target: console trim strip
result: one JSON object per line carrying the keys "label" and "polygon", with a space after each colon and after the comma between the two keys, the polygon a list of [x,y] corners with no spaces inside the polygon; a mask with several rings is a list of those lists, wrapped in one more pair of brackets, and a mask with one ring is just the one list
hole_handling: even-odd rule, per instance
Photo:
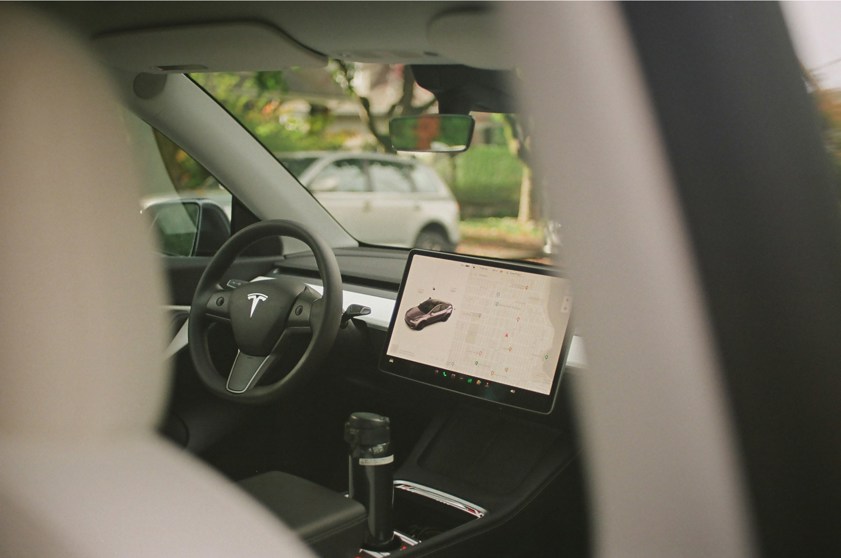
{"label": "console trim strip", "polygon": [[362,548],[358,553],[357,558],[364,556],[371,558],[385,558],[406,548],[418,545],[422,541],[417,541],[406,535],[396,530],[393,532],[401,541],[403,548],[393,551],[378,551]]}
{"label": "console trim strip", "polygon": [[440,503],[460,510],[472,516],[476,519],[480,519],[487,514],[487,510],[477,505],[457,497],[441,491],[409,481],[401,480],[394,480],[394,488],[419,495],[436,501]]}

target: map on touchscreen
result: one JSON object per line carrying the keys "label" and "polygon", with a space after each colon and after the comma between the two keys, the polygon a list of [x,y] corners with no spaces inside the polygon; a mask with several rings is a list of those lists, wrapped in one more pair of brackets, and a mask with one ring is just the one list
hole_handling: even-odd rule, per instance
{"label": "map on touchscreen", "polygon": [[[464,388],[477,385],[483,387],[502,386],[514,388],[505,392],[523,390],[548,396],[556,384],[556,376],[567,336],[571,305],[569,280],[532,269],[474,259],[413,253],[398,300],[383,361],[398,369],[402,360],[431,367],[433,377],[439,376],[437,383],[449,388],[446,378],[461,380]],[[468,394],[483,396],[484,391],[473,388]]]}

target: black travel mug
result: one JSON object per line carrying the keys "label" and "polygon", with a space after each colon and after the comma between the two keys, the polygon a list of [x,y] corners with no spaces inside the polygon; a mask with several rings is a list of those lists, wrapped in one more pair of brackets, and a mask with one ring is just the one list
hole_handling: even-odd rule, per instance
{"label": "black travel mug", "polygon": [[400,543],[394,536],[393,513],[393,455],[390,442],[390,422],[388,417],[366,412],[353,412],[345,424],[345,440],[349,446],[349,496],[363,504],[368,513],[367,532],[364,547],[373,550],[391,550]]}

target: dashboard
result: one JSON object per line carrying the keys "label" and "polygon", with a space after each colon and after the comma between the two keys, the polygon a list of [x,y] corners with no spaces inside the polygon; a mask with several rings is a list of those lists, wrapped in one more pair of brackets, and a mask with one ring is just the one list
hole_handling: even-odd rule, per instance
{"label": "dashboard", "polygon": [[[371,309],[370,314],[352,319],[376,332],[387,333],[394,314],[402,276],[406,269],[408,253],[404,251],[376,248],[340,249],[336,251],[343,277],[343,304],[345,308],[354,303]],[[322,289],[314,259],[308,254],[288,256],[274,265],[272,271],[256,277],[253,281],[270,279],[278,275],[288,274],[306,277],[307,285],[320,293]],[[576,374],[586,369],[587,363],[584,342],[571,326],[568,331],[563,364],[565,374]],[[165,353],[165,358],[172,357],[188,346],[187,330],[188,324],[184,322],[177,328]],[[164,307],[167,312],[189,312],[189,306],[175,304]],[[523,267],[535,270],[549,270],[546,266],[524,263]],[[481,259],[482,262],[501,263],[496,260]]]}

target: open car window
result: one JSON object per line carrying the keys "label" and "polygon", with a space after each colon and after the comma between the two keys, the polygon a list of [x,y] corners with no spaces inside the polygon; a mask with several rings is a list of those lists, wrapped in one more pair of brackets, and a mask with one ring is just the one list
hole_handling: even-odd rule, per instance
{"label": "open car window", "polygon": [[435,300],[430,299],[425,301],[418,305],[419,309],[424,312],[428,312],[434,308],[439,302]]}

